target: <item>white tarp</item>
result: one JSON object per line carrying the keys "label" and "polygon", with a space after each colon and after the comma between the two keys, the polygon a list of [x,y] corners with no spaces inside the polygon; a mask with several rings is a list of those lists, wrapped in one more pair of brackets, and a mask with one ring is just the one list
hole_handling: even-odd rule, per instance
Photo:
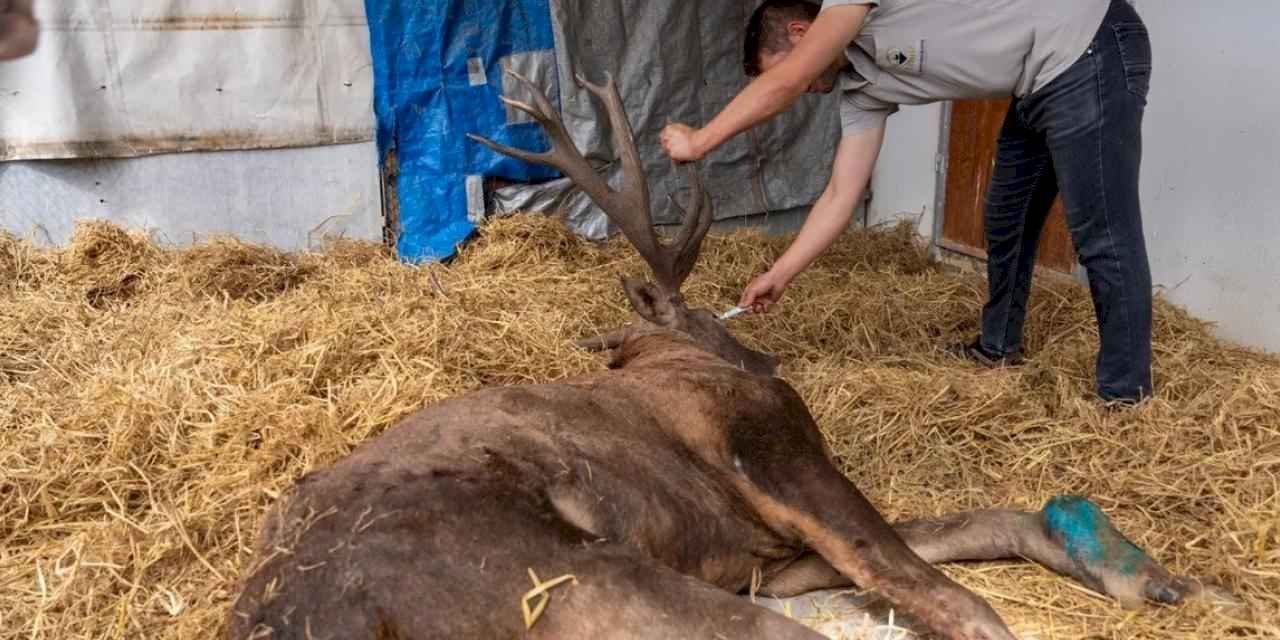
{"label": "white tarp", "polygon": [[0,160],[131,156],[178,151],[274,148],[369,141],[373,138],[372,77],[368,32],[362,0],[36,0],[35,7],[42,30],[40,47],[31,57],[0,65]]}

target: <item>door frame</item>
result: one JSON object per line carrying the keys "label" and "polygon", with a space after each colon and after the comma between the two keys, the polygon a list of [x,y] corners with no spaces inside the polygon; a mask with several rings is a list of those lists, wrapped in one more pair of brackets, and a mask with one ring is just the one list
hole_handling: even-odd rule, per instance
{"label": "door frame", "polygon": [[939,139],[934,163],[935,169],[935,191],[934,216],[931,243],[931,252],[935,258],[940,257],[940,251],[945,250],[943,234],[946,209],[946,193],[952,120],[953,102],[949,100],[943,102],[940,116]]}

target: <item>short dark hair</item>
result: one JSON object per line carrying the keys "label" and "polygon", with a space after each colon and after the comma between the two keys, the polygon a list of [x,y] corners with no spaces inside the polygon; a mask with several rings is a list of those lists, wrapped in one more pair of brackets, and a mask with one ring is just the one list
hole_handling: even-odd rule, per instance
{"label": "short dark hair", "polygon": [[765,0],[753,13],[748,23],[745,36],[743,65],[747,77],[760,76],[759,59],[763,51],[778,52],[787,51],[791,48],[785,26],[790,22],[798,20],[811,22],[815,20],[820,10],[820,5],[808,0]]}

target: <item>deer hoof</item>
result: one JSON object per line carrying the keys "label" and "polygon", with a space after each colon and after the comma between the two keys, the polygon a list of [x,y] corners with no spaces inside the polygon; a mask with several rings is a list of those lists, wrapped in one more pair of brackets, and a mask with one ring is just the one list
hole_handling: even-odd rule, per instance
{"label": "deer hoof", "polygon": [[1204,585],[1194,579],[1173,575],[1115,528],[1104,512],[1092,501],[1076,496],[1058,496],[1048,502],[1041,513],[1047,536],[1064,551],[1073,564],[1073,576],[1091,588],[1116,598],[1126,607],[1136,607],[1146,602],[1176,605],[1191,599],[1205,600],[1218,604],[1241,604],[1240,600],[1221,588]]}

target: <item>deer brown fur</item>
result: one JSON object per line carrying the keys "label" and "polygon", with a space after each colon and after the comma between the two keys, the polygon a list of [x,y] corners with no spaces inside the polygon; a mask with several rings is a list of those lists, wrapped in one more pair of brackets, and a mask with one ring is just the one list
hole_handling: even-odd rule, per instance
{"label": "deer brown fur", "polygon": [[[268,516],[225,631],[228,638],[488,639],[499,638],[820,638],[814,631],[737,596],[757,581],[763,594],[782,596],[855,583],[878,593],[943,636],[958,640],[1007,640],[1014,637],[988,603],[936,571],[931,562],[1027,557],[1127,602],[1173,601],[1205,592],[1198,583],[1170,575],[1120,535],[1090,502],[1065,497],[1038,513],[986,511],[891,526],[831,461],[816,422],[795,390],[775,374],[776,359],[741,345],[709,311],[688,308],[678,294],[712,217],[696,171],[689,170],[695,193],[677,241],[667,246],[654,235],[643,174],[616,88],[581,82],[606,104],[629,181],[622,191],[611,190],[577,152],[551,106],[536,90],[534,104],[509,102],[542,122],[554,144],[547,154],[533,154],[481,141],[504,153],[555,166],[573,178],[620,227],[653,269],[657,283],[623,282],[637,317],[629,328],[596,344],[616,349],[610,369],[588,376],[545,384],[484,389],[426,407],[329,467],[307,474]],[[551,602],[529,629],[519,605],[533,585],[531,570],[542,581],[574,576],[550,590]],[[1080,542],[1102,554],[1079,552]]]}

